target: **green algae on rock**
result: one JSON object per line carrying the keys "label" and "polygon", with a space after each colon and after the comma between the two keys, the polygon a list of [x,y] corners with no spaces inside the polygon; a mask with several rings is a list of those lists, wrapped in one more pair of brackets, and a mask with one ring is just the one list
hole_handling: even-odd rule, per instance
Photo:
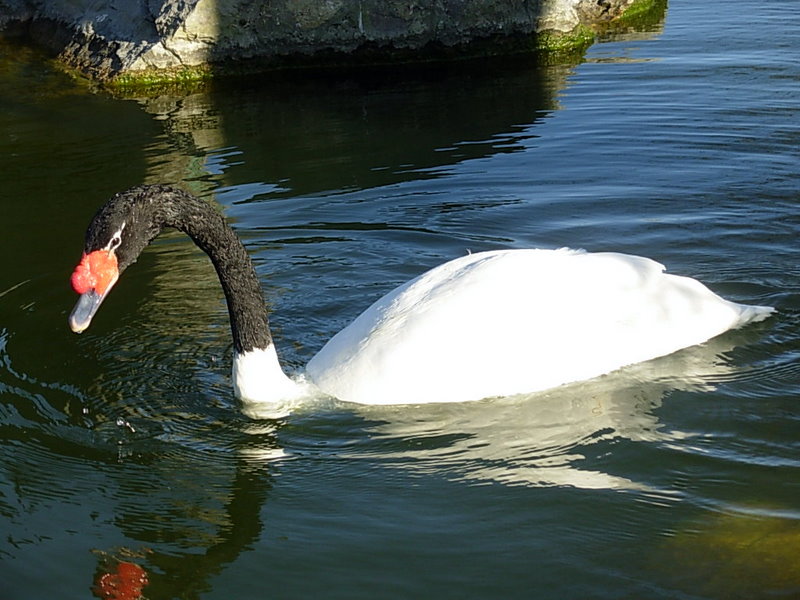
{"label": "green algae on rock", "polygon": [[539,0],[446,0],[412,3],[399,0],[334,0],[322,3],[306,0],[276,0],[267,4],[235,0],[163,0],[145,3],[132,3],[119,0],[81,1],[54,4],[41,0],[0,0],[0,6],[8,5],[0,22],[0,32],[22,32],[31,42],[48,47],[66,67],[116,89],[192,85],[216,76],[293,68],[391,65],[531,53],[545,63],[580,61],[584,50],[594,41],[597,32],[622,19],[629,23],[638,15],[666,10],[663,0]]}

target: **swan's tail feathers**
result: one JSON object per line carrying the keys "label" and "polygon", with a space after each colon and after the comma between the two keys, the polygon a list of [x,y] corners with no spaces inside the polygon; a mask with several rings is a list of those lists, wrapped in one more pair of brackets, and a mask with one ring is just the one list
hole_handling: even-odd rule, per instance
{"label": "swan's tail feathers", "polygon": [[762,321],[767,318],[777,310],[774,307],[764,306],[738,305],[740,309],[740,315],[738,324],[735,326],[740,327],[750,323]]}

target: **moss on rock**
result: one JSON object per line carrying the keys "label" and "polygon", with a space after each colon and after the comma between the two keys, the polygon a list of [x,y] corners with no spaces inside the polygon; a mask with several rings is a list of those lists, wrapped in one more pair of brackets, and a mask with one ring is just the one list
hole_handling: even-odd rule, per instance
{"label": "moss on rock", "polygon": [[37,11],[8,16],[0,27],[10,32],[12,21],[24,26],[30,39],[49,48],[66,67],[118,92],[192,88],[216,77],[286,69],[358,67],[421,63],[528,54],[539,64],[577,63],[599,34],[640,27],[649,28],[663,17],[667,0],[534,0],[441,0],[409,4],[402,0],[341,0],[331,3],[289,0],[276,0],[268,5],[240,0],[198,0],[192,3],[169,0],[159,3],[119,3],[114,0],[91,2],[79,0],[66,4],[50,4],[42,0],[26,0]]}

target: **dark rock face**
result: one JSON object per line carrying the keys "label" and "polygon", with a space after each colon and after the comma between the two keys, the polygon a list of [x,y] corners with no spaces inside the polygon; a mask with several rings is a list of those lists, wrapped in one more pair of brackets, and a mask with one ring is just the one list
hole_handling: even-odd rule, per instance
{"label": "dark rock face", "polygon": [[377,62],[383,56],[389,59],[399,53],[408,59],[428,48],[465,48],[477,40],[497,40],[535,36],[544,32],[565,37],[581,28],[619,17],[636,0],[273,0],[269,1],[227,0],[0,0],[0,31],[22,30],[37,43],[48,46],[67,64],[98,80],[108,80],[123,75],[172,72],[222,63],[249,60],[273,62],[331,54],[344,55],[367,51]]}

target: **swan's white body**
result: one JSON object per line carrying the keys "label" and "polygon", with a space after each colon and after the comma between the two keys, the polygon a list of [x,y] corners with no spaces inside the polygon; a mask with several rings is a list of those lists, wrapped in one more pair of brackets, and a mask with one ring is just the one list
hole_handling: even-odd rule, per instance
{"label": "swan's white body", "polygon": [[[646,258],[615,253],[591,253],[565,250],[504,250],[471,254],[443,264],[386,294],[335,336],[312,359],[306,367],[306,378],[323,392],[342,400],[368,404],[395,404],[464,401],[538,391],[605,374],[624,366],[654,358],[703,342],[727,330],[768,317],[773,308],[741,305],[724,300],[694,279],[666,274],[662,265]],[[273,347],[235,357],[234,384],[241,399],[261,402],[276,400],[302,393],[281,372]]]}

